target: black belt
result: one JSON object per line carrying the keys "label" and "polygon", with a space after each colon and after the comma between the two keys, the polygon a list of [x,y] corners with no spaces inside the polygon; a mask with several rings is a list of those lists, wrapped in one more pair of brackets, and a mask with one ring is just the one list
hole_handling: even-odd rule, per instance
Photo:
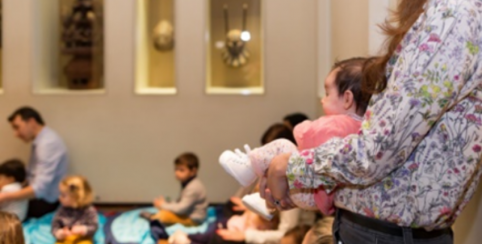
{"label": "black belt", "polygon": [[[340,217],[365,228],[371,229],[371,230],[387,234],[394,236],[398,236],[403,237],[403,228],[395,224],[364,216],[350,212],[345,210],[339,209],[340,213]],[[439,229],[428,231],[422,228],[411,228],[412,236],[415,239],[429,239],[438,237],[452,232],[451,228]]]}

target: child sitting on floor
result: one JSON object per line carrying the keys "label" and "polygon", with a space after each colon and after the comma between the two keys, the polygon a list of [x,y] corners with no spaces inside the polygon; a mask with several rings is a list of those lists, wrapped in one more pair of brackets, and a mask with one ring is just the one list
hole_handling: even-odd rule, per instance
{"label": "child sitting on floor", "polygon": [[[0,165],[0,192],[16,192],[21,190],[23,185],[26,178],[26,172],[24,164],[19,160],[13,159],[5,162]],[[13,201],[0,204],[0,211],[8,212],[14,214],[22,221],[25,219],[27,211],[28,205],[28,200],[20,200],[18,201]]]}
{"label": "child sitting on floor", "polygon": [[306,225],[299,225],[286,232],[282,239],[281,238],[280,244],[302,244],[303,241],[306,234],[310,229],[310,226]]}
{"label": "child sitting on floor", "polygon": [[187,226],[195,226],[201,224],[206,217],[208,204],[207,195],[205,188],[202,182],[196,177],[199,169],[199,161],[197,156],[192,153],[183,153],[175,159],[174,163],[175,167],[175,177],[181,184],[182,189],[179,199],[175,202],[167,202],[162,196],[154,200],[154,206],[160,210],[157,214],[142,213],[142,216],[151,220],[157,220],[166,225],[170,225],[178,223]]}
{"label": "child sitting on floor", "polygon": [[61,206],[57,211],[52,222],[52,233],[56,239],[58,244],[91,244],[93,243],[92,239],[98,227],[98,221],[97,212],[92,205],[93,197],[93,191],[86,179],[80,176],[70,176],[65,178],[60,182],[59,187],[60,192],[59,199]]}
{"label": "child sitting on floor", "polygon": [[25,243],[23,233],[21,222],[19,220],[16,215],[10,213],[4,212],[0,212],[0,244],[23,244]]}
{"label": "child sitting on floor", "polygon": [[[325,81],[325,87],[326,95],[321,101],[325,115],[314,122],[306,121],[296,126],[294,130],[294,134],[298,147],[290,141],[282,139],[274,141],[262,147],[251,150],[247,147],[247,154],[238,150],[232,151],[228,150],[222,153],[219,160],[224,169],[235,178],[241,185],[249,185],[258,177],[264,176],[272,159],[280,154],[297,152],[304,149],[314,148],[335,137],[344,137],[358,132],[361,126],[362,117],[365,112],[370,96],[362,92],[361,87],[362,70],[365,64],[373,59],[359,58],[352,58],[335,64],[333,69]],[[334,193],[329,195],[322,189],[292,190],[290,196],[295,205],[303,209],[314,210],[320,210],[327,215],[334,213],[333,202]]]}
{"label": "child sitting on floor", "polygon": [[332,244],[334,243],[334,239],[332,233],[332,227],[334,222],[334,218],[330,216],[324,216],[323,218],[316,222],[316,223],[306,234],[303,240],[302,244]]}

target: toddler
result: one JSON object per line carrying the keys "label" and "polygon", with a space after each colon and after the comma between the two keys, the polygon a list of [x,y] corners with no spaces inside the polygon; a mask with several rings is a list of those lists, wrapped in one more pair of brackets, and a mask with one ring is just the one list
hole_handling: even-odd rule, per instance
{"label": "toddler", "polygon": [[0,211],[0,244],[23,244],[25,243],[23,233],[21,222],[19,220],[16,215],[9,213]]}
{"label": "toddler", "polygon": [[[26,172],[24,164],[19,160],[13,159],[5,162],[0,165],[0,192],[4,193],[7,192],[16,192],[21,190],[26,178]],[[18,217],[20,221],[24,220],[26,216],[28,205],[28,200],[19,200],[15,201],[12,201],[0,204],[0,211],[8,212],[14,214]]]}
{"label": "toddler", "polygon": [[200,164],[197,156],[193,153],[189,152],[180,155],[174,160],[175,176],[181,185],[181,191],[180,196],[176,202],[168,202],[162,196],[154,200],[154,206],[159,209],[159,212],[155,214],[151,214],[147,212],[141,213],[141,216],[152,221],[156,220],[167,226],[179,223],[186,226],[195,226],[201,224],[206,217],[208,204],[207,193],[203,183],[201,181],[197,176]]}
{"label": "toddler", "polygon": [[80,176],[70,176],[65,178],[60,182],[59,187],[60,194],[59,199],[61,206],[56,213],[52,222],[52,233],[56,239],[58,244],[92,244],[93,237],[98,227],[98,221],[97,212],[92,205],[93,197],[93,191],[86,179]]}

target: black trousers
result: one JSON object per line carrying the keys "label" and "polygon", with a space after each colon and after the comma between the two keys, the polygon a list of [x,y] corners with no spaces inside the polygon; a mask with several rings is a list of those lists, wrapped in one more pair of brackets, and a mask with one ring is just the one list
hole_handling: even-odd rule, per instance
{"label": "black trousers", "polygon": [[[364,224],[356,223],[346,216],[346,211],[338,209],[336,215],[333,227],[333,233],[337,244],[415,244],[453,244],[453,234],[451,229],[447,229],[438,236],[434,236],[433,238],[418,238],[415,236],[414,229],[398,227],[392,223],[366,217],[365,216],[357,215],[358,220],[364,221]],[[384,229],[388,229],[393,230],[393,229],[400,230],[401,234],[396,235],[383,232],[374,229],[374,226],[380,226]]]}
{"label": "black trousers", "polygon": [[33,199],[29,201],[29,203],[27,215],[27,219],[30,218],[39,218],[45,215],[46,214],[53,212],[58,209],[59,203],[58,201],[57,201],[53,203],[50,203],[41,199]]}

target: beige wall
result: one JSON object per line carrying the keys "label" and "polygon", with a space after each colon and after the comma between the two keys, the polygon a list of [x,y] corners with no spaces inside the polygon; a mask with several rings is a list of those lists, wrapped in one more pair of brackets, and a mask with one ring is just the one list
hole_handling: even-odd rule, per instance
{"label": "beige wall", "polygon": [[205,18],[203,1],[177,0],[177,41],[176,46],[178,94],[173,96],[140,96],[134,94],[134,36],[135,0],[105,0],[106,20],[105,69],[106,95],[32,95],[32,47],[35,42],[32,38],[31,4],[36,0],[4,0],[4,92],[0,97],[0,161],[12,157],[28,158],[29,146],[14,138],[5,118],[16,108],[26,104],[34,106],[41,111],[49,125],[60,133],[70,149],[71,163],[70,172],[88,176],[102,202],[130,202],[149,201],[156,195],[163,194],[175,198],[180,188],[173,175],[173,160],[179,153],[189,150],[196,152],[201,160],[200,177],[208,188],[210,200],[214,202],[225,201],[237,188],[237,183],[218,166],[217,158],[224,149],[238,147],[246,143],[256,146],[264,130],[272,123],[280,120],[285,114],[295,111],[304,111],[314,118],[318,107],[316,100],[316,29],[316,1],[266,0],[266,94],[258,96],[208,95],[204,94],[204,24]]}
{"label": "beige wall", "polygon": [[364,56],[368,54],[368,38],[369,34],[368,29],[368,0],[337,0],[335,1],[331,1],[331,9],[332,13],[331,18],[332,59],[339,60],[349,58],[356,56]]}

